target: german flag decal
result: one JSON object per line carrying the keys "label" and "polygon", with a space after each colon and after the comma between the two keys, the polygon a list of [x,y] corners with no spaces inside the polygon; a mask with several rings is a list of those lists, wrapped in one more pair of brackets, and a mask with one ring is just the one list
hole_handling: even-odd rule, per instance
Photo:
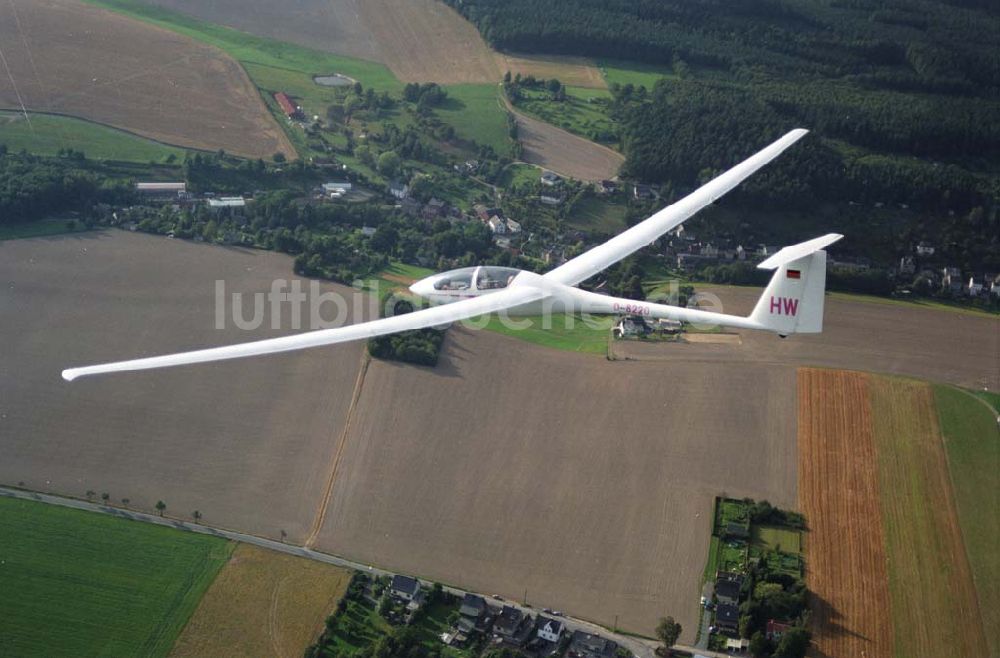
{"label": "german flag decal", "polygon": [[792,279],[801,279],[801,274],[800,270],[787,269],[787,278]]}

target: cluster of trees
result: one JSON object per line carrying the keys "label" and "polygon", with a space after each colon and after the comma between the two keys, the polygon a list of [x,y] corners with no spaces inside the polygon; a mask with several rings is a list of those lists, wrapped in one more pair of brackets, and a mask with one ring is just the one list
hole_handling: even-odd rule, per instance
{"label": "cluster of trees", "polygon": [[[351,612],[350,608],[355,606],[372,607],[365,597],[365,590],[370,580],[366,574],[355,573],[346,593],[340,600],[334,613],[327,618],[323,632],[316,643],[307,648],[304,654],[305,658],[440,658],[444,654],[443,646],[437,642],[427,644],[419,631],[411,626],[391,627],[387,630],[373,633],[373,629],[358,621],[359,615]],[[379,579],[372,582],[372,591],[375,596],[383,595],[387,589],[386,580]],[[441,600],[443,594],[441,586],[436,583],[429,594],[431,601]],[[339,648],[338,637],[346,640],[359,648]],[[388,597],[387,593],[382,600],[384,604]]]}
{"label": "cluster of trees", "polygon": [[11,224],[32,221],[54,213],[76,210],[89,219],[95,205],[101,203],[127,203],[132,197],[131,187],[123,181],[108,180],[88,170],[83,155],[78,152],[60,158],[43,158],[21,153],[9,153],[4,145],[0,144],[0,224]]}
{"label": "cluster of trees", "polygon": [[[807,591],[804,582],[787,574],[769,571],[766,560],[762,560],[750,575],[753,586],[749,599],[741,605],[740,634],[750,638],[750,653],[755,658],[803,658],[808,650],[811,637],[808,630]],[[767,639],[765,634],[766,624],[769,619],[794,619],[793,627],[785,632],[781,640],[775,643]]]}
{"label": "cluster of trees", "polygon": [[378,113],[393,108],[397,102],[386,92],[377,93],[373,88],[365,89],[360,82],[356,82],[350,89],[338,102],[332,104],[327,107],[327,118],[332,124],[344,121],[349,122],[356,113],[363,110],[374,113]]}
{"label": "cluster of trees", "polygon": [[[445,331],[436,329],[421,329],[371,338],[368,342],[368,351],[375,358],[394,360],[434,367],[437,363],[444,341]],[[395,315],[411,312],[415,309],[408,300],[384,298],[380,306],[381,309]]]}
{"label": "cluster of trees", "polygon": [[511,71],[506,71],[503,80],[503,87],[506,95],[515,106],[522,97],[524,89],[544,90],[550,93],[552,101],[562,102],[566,100],[566,93],[565,86],[557,78],[547,79],[538,79],[530,75],[522,77],[520,72],[511,77]]}
{"label": "cluster of trees", "polygon": [[800,530],[805,529],[805,517],[800,513],[781,509],[773,506],[766,500],[756,502],[751,499],[743,499],[749,506],[749,516],[751,524],[782,526]]}
{"label": "cluster of trees", "polygon": [[445,89],[436,83],[409,83],[404,87],[403,94],[403,99],[408,102],[416,104],[418,108],[428,108],[441,105],[447,97],[447,93]]}

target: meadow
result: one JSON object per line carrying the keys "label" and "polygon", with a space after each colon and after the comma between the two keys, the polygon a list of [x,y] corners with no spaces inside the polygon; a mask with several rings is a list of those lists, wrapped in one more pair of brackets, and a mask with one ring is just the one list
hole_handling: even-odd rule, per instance
{"label": "meadow", "polygon": [[0,144],[5,144],[10,151],[25,150],[34,154],[50,156],[67,149],[83,152],[90,159],[125,161],[130,162],[164,162],[183,161],[186,150],[164,144],[104,125],[68,116],[29,113],[30,124],[21,113],[0,110]]}
{"label": "meadow", "polygon": [[0,654],[14,656],[40,656],[125,655],[166,656],[205,591],[229,556],[232,546],[224,540],[142,523],[30,501],[0,498],[0,590],[8,594],[0,599]]}
{"label": "meadow", "polygon": [[[511,318],[507,320],[506,324],[518,323],[516,327],[508,326],[496,315],[491,315],[484,328],[488,330],[535,344],[567,351],[591,354],[607,354],[610,330],[614,323],[614,317],[600,317],[590,318],[586,323],[578,316],[565,316],[558,314],[550,317]],[[481,322],[480,318],[471,320],[470,323]],[[550,327],[546,328],[546,319]]]}
{"label": "meadow", "polygon": [[5,240],[49,236],[86,230],[82,225],[74,220],[61,218],[51,218],[26,223],[6,224],[0,224],[0,241]]}
{"label": "meadow", "polygon": [[1000,506],[1000,435],[996,420],[987,407],[966,391],[943,385],[934,385],[934,394],[940,427],[946,451],[962,533],[978,594],[985,633],[994,655],[1000,655],[1000,564],[996,552],[1000,543],[1000,521],[996,513]]}

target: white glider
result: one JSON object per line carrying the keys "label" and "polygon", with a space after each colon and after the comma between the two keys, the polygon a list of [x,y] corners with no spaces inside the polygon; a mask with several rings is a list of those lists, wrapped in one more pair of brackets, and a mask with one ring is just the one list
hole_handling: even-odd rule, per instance
{"label": "white glider", "polygon": [[430,276],[410,286],[411,292],[430,301],[435,306],[407,314],[347,326],[234,345],[64,370],[62,375],[68,382],[82,376],[184,365],[284,352],[363,339],[405,331],[438,326],[494,312],[505,312],[511,315],[535,315],[542,312],[588,313],[644,316],[768,331],[784,336],[793,333],[818,333],[822,328],[826,265],[825,247],[843,237],[833,233],[781,250],[758,266],[776,271],[750,316],[743,317],[613,297],[580,290],[574,286],[651,243],[729,191],[808,133],[803,129],[794,130],[684,198],[628,230],[543,275],[511,268],[488,266],[464,268]]}

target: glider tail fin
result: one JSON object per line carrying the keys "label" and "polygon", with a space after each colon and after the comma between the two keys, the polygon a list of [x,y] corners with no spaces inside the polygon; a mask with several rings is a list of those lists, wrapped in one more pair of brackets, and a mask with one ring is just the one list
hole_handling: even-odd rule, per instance
{"label": "glider tail fin", "polygon": [[822,331],[823,323],[826,274],[826,252],[824,248],[842,238],[841,234],[829,234],[815,239],[782,249],[758,265],[762,269],[776,270],[766,289],[751,314],[750,319],[782,336],[794,333],[818,333]]}

